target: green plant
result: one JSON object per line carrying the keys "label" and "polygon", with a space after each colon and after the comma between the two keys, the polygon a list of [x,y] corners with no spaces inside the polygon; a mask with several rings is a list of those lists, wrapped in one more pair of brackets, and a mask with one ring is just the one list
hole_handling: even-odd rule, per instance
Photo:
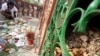
{"label": "green plant", "polygon": [[[15,44],[11,44],[7,43],[5,46],[4,50],[0,52],[0,56],[9,56],[10,53],[9,52],[11,48],[14,48],[16,53],[17,50],[18,52],[18,49]],[[13,51],[13,53],[14,53],[14,52]]]}

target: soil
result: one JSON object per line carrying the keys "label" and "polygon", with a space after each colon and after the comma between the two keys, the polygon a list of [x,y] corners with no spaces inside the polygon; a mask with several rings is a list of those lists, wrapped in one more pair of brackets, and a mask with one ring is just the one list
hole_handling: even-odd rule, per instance
{"label": "soil", "polygon": [[73,56],[99,56],[100,54],[100,30],[95,28],[93,29],[88,29],[84,34],[76,33],[70,33],[66,38],[66,44],[68,45],[68,49],[69,51],[72,55]]}

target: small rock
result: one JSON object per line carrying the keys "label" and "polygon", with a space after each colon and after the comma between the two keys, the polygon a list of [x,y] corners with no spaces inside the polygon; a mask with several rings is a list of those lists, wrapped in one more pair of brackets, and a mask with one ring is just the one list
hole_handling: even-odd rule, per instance
{"label": "small rock", "polygon": [[89,39],[88,38],[86,35],[82,35],[81,37],[80,35],[80,39],[84,42],[85,42]]}

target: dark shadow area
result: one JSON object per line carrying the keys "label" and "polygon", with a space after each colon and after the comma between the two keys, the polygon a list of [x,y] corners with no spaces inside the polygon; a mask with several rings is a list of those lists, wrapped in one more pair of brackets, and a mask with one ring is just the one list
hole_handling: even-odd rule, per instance
{"label": "dark shadow area", "polygon": [[65,35],[66,37],[71,35],[72,32],[74,28],[72,25],[72,24],[77,22],[80,18],[81,14],[80,10],[79,12],[75,13],[71,18],[66,29]]}
{"label": "dark shadow area", "polygon": [[98,8],[99,10],[100,8],[100,4]]}
{"label": "dark shadow area", "polygon": [[76,6],[76,7],[80,7],[84,9],[88,9],[87,8],[89,5],[93,0],[78,0],[78,2]]}
{"label": "dark shadow area", "polygon": [[[69,45],[74,42],[71,41],[74,41],[77,36],[76,33],[74,33],[72,32],[74,28],[72,25],[74,23],[75,23],[80,19],[81,13],[79,10],[78,12],[73,15],[70,20],[66,29],[65,36],[66,43]],[[73,44],[72,46],[69,47],[72,48],[73,48]],[[80,47],[80,45],[76,46],[79,47]],[[70,40],[70,44],[69,42]]]}
{"label": "dark shadow area", "polygon": [[100,30],[100,15],[97,16],[93,17],[92,17],[87,26],[87,30],[90,29],[94,31],[96,31]]}

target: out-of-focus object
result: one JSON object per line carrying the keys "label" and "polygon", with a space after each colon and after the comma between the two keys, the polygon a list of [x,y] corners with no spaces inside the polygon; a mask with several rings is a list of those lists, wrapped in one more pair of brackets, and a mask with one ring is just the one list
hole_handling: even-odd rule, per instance
{"label": "out-of-focus object", "polygon": [[34,32],[27,32],[26,36],[27,38],[28,44],[31,45],[33,44],[34,38]]}
{"label": "out-of-focus object", "polygon": [[[18,17],[25,16],[30,16],[34,17],[35,14],[37,18],[40,18],[40,16],[42,13],[43,9],[43,5],[44,1],[40,0],[41,1],[36,0],[38,1],[32,0],[23,0],[25,1],[20,0],[16,0],[17,2],[16,3],[18,7]],[[34,9],[34,7],[37,7],[37,10]]]}
{"label": "out-of-focus object", "polygon": [[33,45],[34,39],[34,35],[35,35],[33,30],[31,26],[29,26],[28,30],[27,28],[26,37],[28,38],[26,38],[29,46],[32,45]]}
{"label": "out-of-focus object", "polygon": [[0,38],[0,51],[2,51],[4,49],[5,45],[5,40],[2,38]]}

